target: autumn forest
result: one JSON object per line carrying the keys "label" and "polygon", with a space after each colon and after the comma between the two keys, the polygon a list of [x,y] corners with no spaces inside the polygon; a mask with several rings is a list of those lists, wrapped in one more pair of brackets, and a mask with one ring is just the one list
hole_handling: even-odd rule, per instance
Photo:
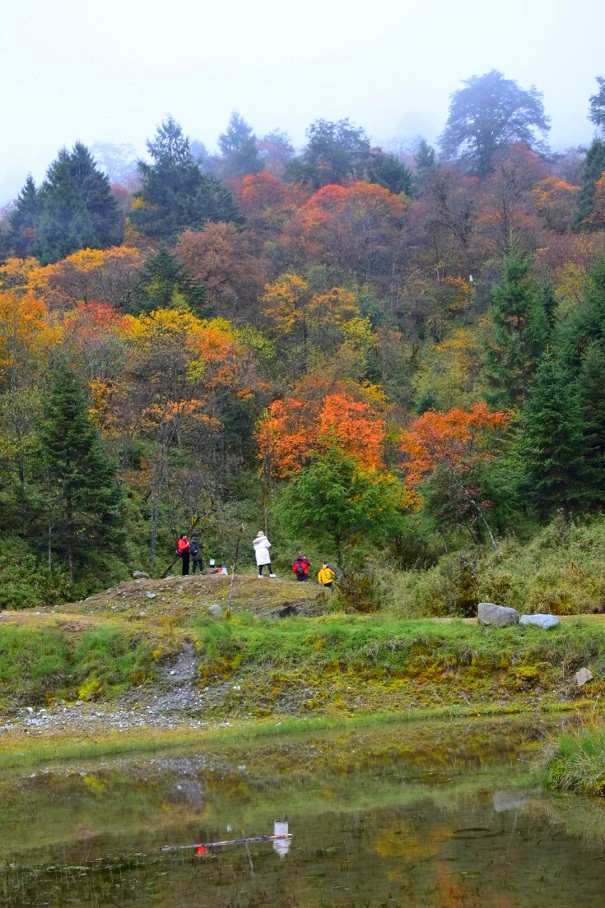
{"label": "autumn forest", "polygon": [[79,597],[141,569],[157,577],[172,565],[177,534],[199,528],[207,556],[231,566],[238,549],[240,570],[252,570],[251,538],[262,528],[271,536],[278,574],[304,549],[318,569],[323,557],[340,564],[351,607],[368,610],[380,606],[379,578],[454,564],[460,595],[451,609],[466,610],[479,552],[497,552],[508,538],[528,543],[549,526],[562,535],[572,523],[600,523],[605,502],[605,78],[598,77],[585,109],[596,130],[591,146],[553,153],[547,143],[549,121],[540,95],[494,71],[470,78],[451,98],[449,116],[436,147],[419,138],[403,152],[374,147],[364,129],[348,120],[312,122],[300,151],[279,128],[262,138],[235,112],[212,155],[168,115],[147,142],[148,157],[109,176],[83,143],[59,150],[40,186],[25,172],[20,196],[3,210],[0,226],[0,607],[18,607]]}

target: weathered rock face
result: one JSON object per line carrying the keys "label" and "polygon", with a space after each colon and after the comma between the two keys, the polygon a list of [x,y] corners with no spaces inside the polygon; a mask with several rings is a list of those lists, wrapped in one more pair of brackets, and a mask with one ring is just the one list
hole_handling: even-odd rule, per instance
{"label": "weathered rock face", "polygon": [[513,624],[519,623],[519,614],[515,609],[507,607],[499,606],[493,603],[479,603],[478,608],[478,620],[480,624],[487,626],[501,627]]}
{"label": "weathered rock face", "polygon": [[522,615],[519,620],[519,623],[524,626],[527,625],[534,625],[544,629],[548,629],[556,626],[560,624],[560,619],[556,616],[548,614],[534,614],[530,615]]}

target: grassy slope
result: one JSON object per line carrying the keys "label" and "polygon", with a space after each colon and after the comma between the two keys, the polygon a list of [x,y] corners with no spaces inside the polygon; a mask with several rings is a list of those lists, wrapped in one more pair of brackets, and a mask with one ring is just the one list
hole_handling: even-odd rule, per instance
{"label": "grassy slope", "polygon": [[[347,716],[380,711],[513,710],[591,705],[602,695],[605,676],[605,630],[597,620],[570,619],[554,631],[516,627],[487,631],[472,621],[405,620],[388,613],[366,616],[327,614],[316,617],[267,618],[268,614],[287,603],[314,609],[323,601],[318,585],[286,581],[259,581],[251,575],[235,579],[231,620],[208,618],[207,609],[212,602],[227,605],[229,578],[214,576],[126,583],[83,602],[55,609],[3,614],[0,623],[0,702],[6,706],[51,703],[58,698],[114,698],[131,686],[149,692],[162,681],[163,667],[176,657],[187,639],[196,643],[201,713],[209,719],[244,719],[271,716]],[[590,667],[596,679],[579,689],[572,676],[583,665]]]}

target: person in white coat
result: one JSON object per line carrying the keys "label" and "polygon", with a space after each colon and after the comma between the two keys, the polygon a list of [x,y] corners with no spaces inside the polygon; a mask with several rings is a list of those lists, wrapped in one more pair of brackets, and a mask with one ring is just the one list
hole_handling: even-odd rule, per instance
{"label": "person in white coat", "polygon": [[271,544],[263,531],[259,531],[256,538],[253,541],[257,566],[258,566],[258,574],[259,578],[263,577],[263,569],[265,565],[268,567],[270,577],[274,578],[276,576],[273,572],[271,565],[271,557],[269,551]]}

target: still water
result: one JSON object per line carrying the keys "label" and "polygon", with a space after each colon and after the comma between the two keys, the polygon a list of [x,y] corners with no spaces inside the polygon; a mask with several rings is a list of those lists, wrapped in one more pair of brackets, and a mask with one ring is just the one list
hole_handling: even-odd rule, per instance
{"label": "still water", "polygon": [[[568,796],[549,796],[519,784],[519,776],[530,768],[538,746],[559,729],[512,720],[387,725],[363,730],[274,739],[244,747],[228,746],[159,753],[143,758],[58,767],[25,776],[15,774],[0,781],[0,904],[31,906],[249,906],[420,906],[496,908],[605,905],[605,809],[598,803]],[[286,824],[292,838],[221,846],[198,854],[195,849],[161,851],[165,847],[271,835],[276,820]]]}

